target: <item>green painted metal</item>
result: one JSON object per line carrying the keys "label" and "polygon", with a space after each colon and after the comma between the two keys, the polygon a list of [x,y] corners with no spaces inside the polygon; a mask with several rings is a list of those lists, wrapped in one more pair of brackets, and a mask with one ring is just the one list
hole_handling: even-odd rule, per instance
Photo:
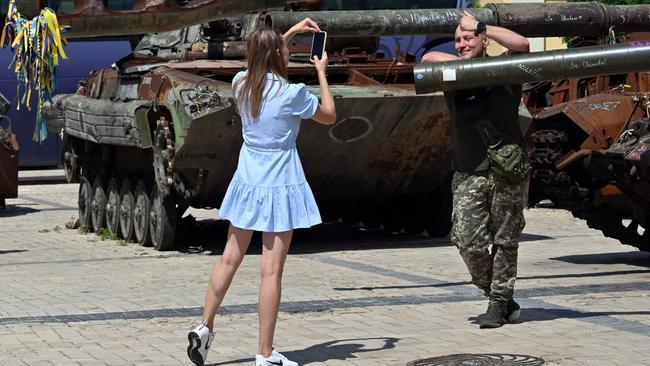
{"label": "green painted metal", "polygon": [[135,111],[135,118],[136,128],[140,131],[141,135],[140,140],[140,147],[144,148],[148,148],[152,147],[152,138],[149,126],[149,122],[147,116],[148,108],[140,108]]}
{"label": "green painted metal", "polygon": [[173,126],[174,124],[175,142],[176,148],[181,148],[184,144],[188,129],[190,128],[192,123],[192,119],[185,111],[185,107],[180,100],[174,100],[168,108],[172,118]]}

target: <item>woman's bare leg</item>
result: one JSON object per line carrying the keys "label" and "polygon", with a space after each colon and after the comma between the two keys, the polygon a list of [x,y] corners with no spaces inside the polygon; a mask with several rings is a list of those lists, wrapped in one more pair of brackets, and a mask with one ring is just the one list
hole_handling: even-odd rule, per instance
{"label": "woman's bare leg", "polygon": [[231,283],[235,273],[242,261],[250,243],[253,231],[234,227],[230,224],[226,245],[223,254],[218,262],[214,265],[207,290],[204,308],[203,319],[207,324],[208,328],[212,331],[215,316]]}
{"label": "woman's bare leg", "polygon": [[259,296],[258,312],[259,318],[259,354],[267,357],[271,354],[274,335],[281,295],[281,282],[284,264],[291,242],[293,231],[288,231],[279,233],[263,233],[263,250],[261,270],[261,284]]}

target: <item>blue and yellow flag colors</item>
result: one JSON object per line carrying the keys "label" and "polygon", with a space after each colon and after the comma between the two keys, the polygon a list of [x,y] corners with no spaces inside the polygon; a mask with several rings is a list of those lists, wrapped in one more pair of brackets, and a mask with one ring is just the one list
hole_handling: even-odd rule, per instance
{"label": "blue and yellow flag colors", "polygon": [[21,85],[23,86],[23,93],[17,105],[18,110],[23,103],[29,110],[33,90],[37,93],[38,99],[36,122],[33,139],[42,143],[47,137],[46,122],[42,115],[42,105],[46,100],[50,100],[54,92],[56,83],[58,66],[61,59],[67,59],[63,46],[66,41],[61,36],[61,31],[67,27],[59,26],[56,15],[50,8],[44,8],[39,15],[30,20],[25,18],[19,13],[15,4],[16,0],[10,0],[6,19],[0,40],[2,47],[11,46],[14,53],[14,59],[12,63],[18,79],[17,93],[19,97]]}

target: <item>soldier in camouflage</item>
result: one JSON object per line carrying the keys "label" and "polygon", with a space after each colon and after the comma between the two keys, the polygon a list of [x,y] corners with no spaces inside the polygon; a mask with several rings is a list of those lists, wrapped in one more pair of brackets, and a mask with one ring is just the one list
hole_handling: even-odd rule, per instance
{"label": "soldier in camouflage", "polygon": [[[525,224],[523,213],[523,182],[510,183],[491,169],[487,153],[489,136],[485,135],[480,126],[490,125],[498,134],[499,140],[509,143],[524,145],[518,121],[518,109],[521,99],[521,85],[514,84],[444,93],[452,119],[453,168],[454,172],[452,187],[454,196],[451,241],[458,248],[472,278],[472,282],[490,298],[487,312],[479,317],[480,328],[495,328],[519,318],[520,308],[513,298],[517,269],[518,241]],[[458,56],[439,52],[430,52],[423,56],[423,62],[435,62],[485,57],[488,40],[492,39],[507,48],[509,53],[521,53],[530,51],[527,39],[509,30],[494,26],[488,26],[466,13],[461,19],[455,35],[455,46]]]}
{"label": "soldier in camouflage", "polygon": [[[522,185],[507,182],[489,170],[486,175],[481,175],[456,172],[453,177],[452,188],[454,195],[451,240],[458,247],[472,278],[472,282],[489,296],[498,300],[506,301],[513,298],[514,287],[517,271],[518,240],[525,224],[523,212]],[[492,244],[492,253],[488,250]]]}

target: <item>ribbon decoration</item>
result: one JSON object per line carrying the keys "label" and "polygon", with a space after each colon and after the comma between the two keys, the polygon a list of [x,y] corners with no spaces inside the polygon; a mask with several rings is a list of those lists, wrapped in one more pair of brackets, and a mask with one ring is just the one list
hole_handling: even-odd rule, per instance
{"label": "ribbon decoration", "polygon": [[19,96],[21,84],[24,88],[22,97],[17,104],[17,111],[23,103],[30,110],[32,90],[36,91],[38,99],[36,118],[33,140],[42,143],[47,137],[47,126],[42,114],[42,106],[45,101],[49,101],[54,93],[60,59],[68,59],[62,47],[68,42],[61,35],[61,31],[69,28],[65,26],[59,26],[56,14],[50,8],[44,8],[39,15],[30,20],[23,17],[17,9],[15,0],[10,0],[7,15],[0,40],[2,47],[11,46],[14,56],[12,63],[17,77],[17,96]]}

